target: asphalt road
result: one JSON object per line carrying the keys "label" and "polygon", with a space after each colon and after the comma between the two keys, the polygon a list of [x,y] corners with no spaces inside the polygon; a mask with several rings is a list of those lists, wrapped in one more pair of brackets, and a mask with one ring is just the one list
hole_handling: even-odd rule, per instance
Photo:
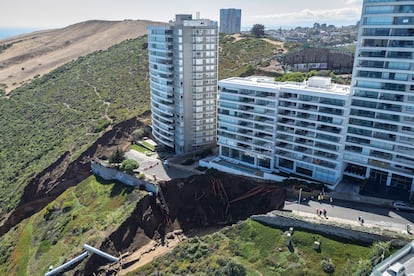
{"label": "asphalt road", "polygon": [[178,178],[186,178],[196,173],[187,168],[180,168],[174,164],[168,166],[164,166],[161,160],[153,157],[149,157],[145,155],[134,150],[131,150],[125,153],[125,155],[127,158],[135,160],[139,163],[140,166],[138,170],[143,173],[149,178],[152,178],[154,174],[158,180],[168,180]]}
{"label": "asphalt road", "polygon": [[285,208],[286,210],[290,210],[314,214],[316,215],[316,209],[326,209],[327,213],[327,219],[332,218],[338,218],[347,220],[358,223],[358,217],[364,218],[364,224],[368,226],[376,226],[405,232],[408,224],[414,229],[414,213],[412,213],[401,211],[396,211],[390,207],[386,207],[368,204],[360,202],[355,202],[340,200],[334,200],[331,205],[327,199],[322,204],[317,201],[310,200],[310,201],[303,202],[299,205],[296,201],[286,201]]}

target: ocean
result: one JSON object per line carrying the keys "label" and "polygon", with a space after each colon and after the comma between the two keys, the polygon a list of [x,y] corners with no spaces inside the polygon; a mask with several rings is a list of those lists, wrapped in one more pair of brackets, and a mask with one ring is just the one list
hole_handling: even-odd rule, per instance
{"label": "ocean", "polygon": [[22,34],[29,33],[37,30],[39,29],[27,28],[0,28],[0,40],[11,37],[16,36]]}

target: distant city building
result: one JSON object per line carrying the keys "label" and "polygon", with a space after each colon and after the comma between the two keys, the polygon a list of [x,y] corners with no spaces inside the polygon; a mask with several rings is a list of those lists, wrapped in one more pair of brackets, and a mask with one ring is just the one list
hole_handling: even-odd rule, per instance
{"label": "distant city building", "polygon": [[169,26],[152,26],[148,28],[148,42],[152,122],[153,135],[158,142],[175,150],[176,154],[193,152],[216,144],[216,113],[218,66],[218,29],[217,22],[206,19],[193,19],[191,15],[176,15],[176,20]]}
{"label": "distant city building", "polygon": [[390,1],[364,0],[361,19],[359,25],[359,32],[352,79],[352,91],[349,124],[344,157],[347,164],[345,174],[355,177],[366,178],[374,185],[378,193],[383,191],[390,186],[407,191],[413,191],[414,157],[414,29],[414,1]]}
{"label": "distant city building", "polygon": [[240,33],[241,27],[241,9],[220,9],[220,32],[222,33],[231,34]]}
{"label": "distant city building", "polygon": [[330,78],[312,77],[305,83],[287,83],[274,82],[272,78],[256,77],[232,78],[219,81],[218,143],[220,157],[231,162],[235,162],[249,166],[265,172],[282,171],[293,173],[331,184],[336,184],[342,179],[343,163],[343,154],[346,132],[346,125],[349,103],[349,86],[331,84]]}

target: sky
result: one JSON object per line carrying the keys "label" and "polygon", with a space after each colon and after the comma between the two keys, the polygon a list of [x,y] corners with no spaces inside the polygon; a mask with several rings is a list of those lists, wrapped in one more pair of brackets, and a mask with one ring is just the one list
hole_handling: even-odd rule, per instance
{"label": "sky", "polygon": [[332,24],[339,26],[355,24],[359,20],[362,6],[362,0],[234,0],[103,0],[1,0],[0,5],[1,14],[0,19],[0,28],[48,29],[65,27],[72,24],[93,19],[108,20],[141,19],[166,22],[173,18],[178,13],[190,13],[194,15],[200,11],[201,17],[219,21],[219,8],[237,8],[242,10],[242,28],[246,30],[255,24],[262,24],[267,28],[306,26],[311,26],[314,22]]}

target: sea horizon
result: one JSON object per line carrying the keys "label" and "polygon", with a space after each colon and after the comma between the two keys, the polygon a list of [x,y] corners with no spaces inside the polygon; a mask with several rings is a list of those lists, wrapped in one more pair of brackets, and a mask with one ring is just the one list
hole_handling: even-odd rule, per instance
{"label": "sea horizon", "polygon": [[32,32],[39,30],[38,28],[4,28],[0,27],[0,40],[1,40],[12,37]]}

